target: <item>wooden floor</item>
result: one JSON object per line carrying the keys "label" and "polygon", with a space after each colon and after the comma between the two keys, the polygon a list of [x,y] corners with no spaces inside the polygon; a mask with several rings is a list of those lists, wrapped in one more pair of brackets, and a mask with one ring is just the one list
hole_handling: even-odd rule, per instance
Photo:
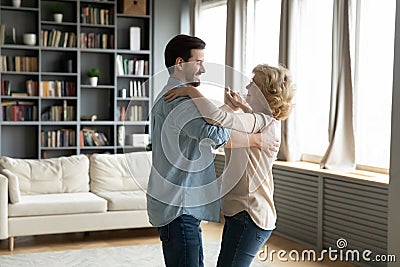
{"label": "wooden floor", "polygon": [[[122,230],[91,232],[86,234],[82,233],[65,234],[19,237],[15,239],[15,250],[12,252],[8,251],[8,241],[4,240],[0,242],[0,255],[5,255],[23,253],[44,252],[71,249],[96,248],[101,247],[124,246],[146,244],[155,244],[160,243],[157,231],[153,228],[146,229]],[[275,258],[272,262],[268,259],[264,262],[269,266],[273,267],[278,266],[286,266],[321,267],[319,266],[330,267],[348,267],[357,266],[348,263],[324,261],[325,262],[281,262]],[[284,250],[288,252],[292,250],[300,251],[304,249],[311,249],[290,241],[276,235],[272,235],[266,244],[268,247],[268,251],[275,250],[275,251]],[[203,235],[203,239],[211,241],[221,240],[222,230],[222,224],[212,223],[202,223]]]}

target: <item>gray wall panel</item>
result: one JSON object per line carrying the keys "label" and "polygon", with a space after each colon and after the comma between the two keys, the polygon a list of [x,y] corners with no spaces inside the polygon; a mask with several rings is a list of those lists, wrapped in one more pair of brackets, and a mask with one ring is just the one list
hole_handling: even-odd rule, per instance
{"label": "gray wall panel", "polygon": [[[301,243],[312,245],[316,248],[336,248],[336,241],[340,238],[345,238],[348,243],[348,249],[357,249],[361,251],[368,249],[373,251],[373,255],[387,253],[388,185],[365,181],[348,179],[330,174],[326,176],[322,175],[313,175],[306,171],[289,170],[274,166],[275,193],[274,197],[278,216],[276,233]],[[354,262],[363,266],[385,266],[384,264],[376,262]]]}
{"label": "gray wall panel", "polygon": [[400,0],[396,0],[396,21],[395,36],[394,59],[393,82],[392,111],[391,136],[391,157],[390,166],[389,213],[388,212],[389,220],[388,228],[389,227],[388,235],[389,241],[389,253],[397,255],[397,263],[391,263],[389,267],[399,266],[400,256],[400,210],[399,206],[400,200],[400,166],[399,162],[400,156],[400,104],[400,57]]}
{"label": "gray wall panel", "polygon": [[276,233],[296,239],[302,243],[313,246],[317,246],[318,242],[318,176],[311,176],[284,170],[279,170],[275,168],[273,171],[275,187],[274,199],[278,216]]}

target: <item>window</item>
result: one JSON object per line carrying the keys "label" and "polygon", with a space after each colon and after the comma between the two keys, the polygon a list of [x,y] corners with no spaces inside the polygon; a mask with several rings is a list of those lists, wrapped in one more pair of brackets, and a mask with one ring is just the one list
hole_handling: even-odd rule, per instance
{"label": "window", "polygon": [[[388,169],[390,152],[391,109],[395,15],[395,1],[359,0],[353,0],[351,8],[354,25],[350,38],[353,51],[352,60],[354,83],[354,104],[356,135],[356,164]],[[295,117],[299,143],[303,158],[312,155],[323,156],[328,145],[328,130],[331,69],[332,39],[332,11],[333,1],[306,0],[301,2],[299,7],[300,11],[297,24],[299,25],[297,39],[295,40],[297,49],[296,60],[295,80],[297,84]]]}
{"label": "window", "polygon": [[[396,0],[381,1],[377,0],[351,0],[351,30],[350,34],[354,100],[354,116],[355,127],[356,165],[389,169],[391,118],[391,108],[393,72],[395,19]],[[290,51],[290,68],[296,88],[294,101],[295,109],[291,116],[295,124],[296,142],[303,159],[311,159],[316,161],[325,154],[329,144],[328,132],[331,91],[332,53],[332,38],[333,24],[334,0],[293,0],[291,8],[295,9],[291,14],[291,32],[288,46]],[[251,70],[258,64],[266,63],[272,65],[278,65],[281,6],[281,0],[247,0],[245,66],[246,76],[251,77]],[[198,35],[207,42],[206,60],[224,65],[225,59],[226,13],[226,1],[203,1],[200,12],[200,19]],[[208,96],[223,101],[223,90],[210,85]]]}
{"label": "window", "polygon": [[248,1],[247,27],[246,50],[246,74],[251,77],[251,72],[254,67],[259,64],[267,64],[277,66],[279,57],[279,44],[280,24],[281,0],[256,0],[254,1]]}
{"label": "window", "polygon": [[297,144],[302,155],[314,155],[323,156],[329,144],[328,131],[331,83],[332,49],[332,30],[333,8],[333,0],[304,0],[299,3],[299,12],[295,24],[299,27],[295,29],[297,33],[294,39],[290,45],[296,47],[296,54],[294,55],[295,69],[291,70],[296,87],[295,97],[294,102],[296,106],[292,115],[296,125]]}
{"label": "window", "polygon": [[360,164],[388,169],[390,160],[391,103],[392,93],[394,46],[395,20],[396,0],[390,0],[383,1],[375,0],[357,0],[358,34],[358,46],[356,66],[356,72],[357,74],[355,87],[356,97],[356,163]]}
{"label": "window", "polygon": [[226,37],[226,24],[227,8],[226,1],[205,1],[200,5],[199,16],[199,20],[196,26],[196,36],[202,39],[206,42],[205,61],[206,73],[202,75],[202,86],[199,88],[204,95],[209,98],[217,101],[223,103],[223,93],[225,57]]}

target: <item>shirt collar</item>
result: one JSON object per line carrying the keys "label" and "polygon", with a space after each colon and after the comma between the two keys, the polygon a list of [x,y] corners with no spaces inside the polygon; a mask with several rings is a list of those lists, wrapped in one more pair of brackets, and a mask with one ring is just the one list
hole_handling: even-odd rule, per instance
{"label": "shirt collar", "polygon": [[184,85],[186,84],[181,81],[175,78],[171,77],[170,76],[167,83],[167,87],[169,88],[176,87],[180,86],[178,87],[186,86]]}

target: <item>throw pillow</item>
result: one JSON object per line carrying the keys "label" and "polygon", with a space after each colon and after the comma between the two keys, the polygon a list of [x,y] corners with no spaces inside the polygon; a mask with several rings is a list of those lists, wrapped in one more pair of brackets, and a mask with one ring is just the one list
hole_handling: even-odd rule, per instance
{"label": "throw pillow", "polygon": [[19,181],[17,176],[9,170],[7,169],[3,169],[2,172],[2,174],[6,176],[8,179],[9,194],[10,202],[13,204],[19,203],[21,201],[21,197],[19,185]]}

